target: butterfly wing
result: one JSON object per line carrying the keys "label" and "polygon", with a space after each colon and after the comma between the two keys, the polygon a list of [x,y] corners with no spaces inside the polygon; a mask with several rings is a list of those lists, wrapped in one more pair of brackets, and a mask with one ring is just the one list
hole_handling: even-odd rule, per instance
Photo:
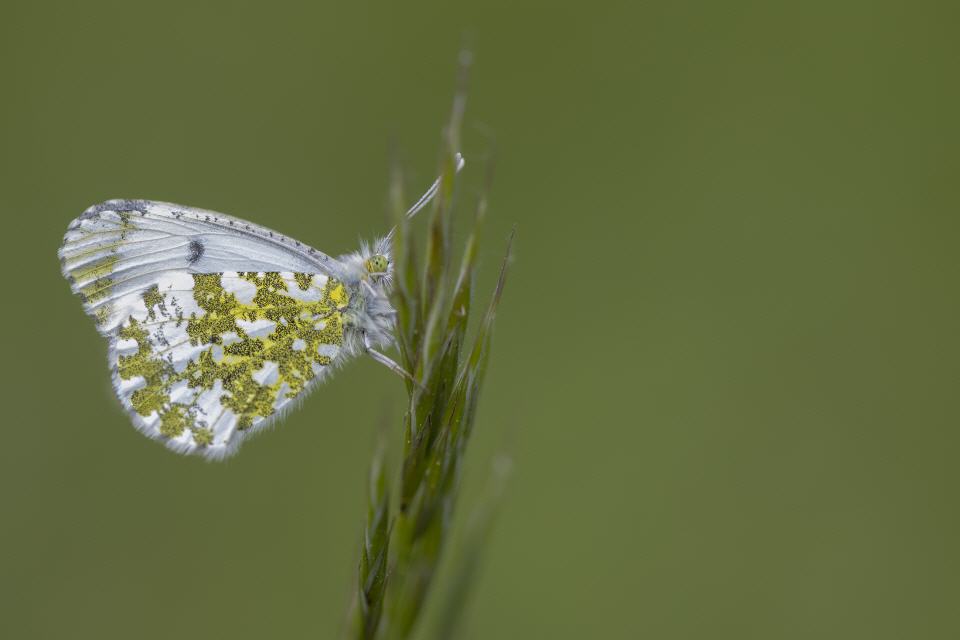
{"label": "butterfly wing", "polygon": [[64,273],[110,343],[109,356],[115,391],[138,429],[177,451],[218,459],[232,454],[245,438],[265,427],[326,374],[339,356],[343,340],[343,312],[348,304],[347,290],[335,276],[338,264],[306,246],[264,228],[211,212],[146,201],[114,201],[92,208],[70,225],[60,252]]}
{"label": "butterfly wing", "polygon": [[125,318],[122,302],[125,296],[141,292],[153,284],[159,274],[171,272],[214,273],[229,271],[318,273],[338,277],[341,267],[335,259],[282,234],[246,221],[215,212],[172,204],[145,200],[113,200],[91,207],[69,225],[59,252],[63,272],[102,332],[109,336]]}

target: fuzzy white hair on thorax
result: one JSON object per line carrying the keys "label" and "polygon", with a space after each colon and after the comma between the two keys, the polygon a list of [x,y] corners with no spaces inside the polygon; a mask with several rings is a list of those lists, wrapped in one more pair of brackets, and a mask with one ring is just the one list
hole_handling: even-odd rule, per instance
{"label": "fuzzy white hair on thorax", "polygon": [[[393,345],[395,341],[394,334],[396,318],[396,312],[390,301],[393,265],[389,249],[390,245],[388,238],[383,238],[372,244],[362,241],[359,250],[339,257],[338,261],[342,265],[344,282],[350,291],[350,301],[345,323],[353,330],[346,346],[351,352],[358,353],[366,349],[365,343],[381,347]],[[378,254],[387,259],[387,271],[383,273],[371,273],[368,266],[370,259]]]}

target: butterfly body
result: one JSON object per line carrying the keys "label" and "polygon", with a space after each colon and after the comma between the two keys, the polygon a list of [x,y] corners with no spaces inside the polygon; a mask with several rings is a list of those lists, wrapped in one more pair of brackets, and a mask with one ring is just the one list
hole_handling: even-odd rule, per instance
{"label": "butterfly body", "polygon": [[231,455],[245,438],[268,425],[339,364],[364,351],[396,366],[372,347],[392,345],[395,314],[389,300],[390,263],[388,238],[336,259],[291,238],[252,223],[215,212],[147,200],[111,200],[90,208],[70,224],[59,252],[63,272],[110,345],[108,354],[115,391],[138,430],[177,451],[217,459]]}

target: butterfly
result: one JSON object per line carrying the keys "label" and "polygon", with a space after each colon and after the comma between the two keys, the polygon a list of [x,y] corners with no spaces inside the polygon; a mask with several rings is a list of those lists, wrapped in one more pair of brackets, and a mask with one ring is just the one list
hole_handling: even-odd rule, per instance
{"label": "butterfly", "polygon": [[[175,451],[216,460],[232,455],[246,438],[268,426],[340,364],[364,353],[402,376],[410,375],[379,349],[393,345],[396,314],[389,298],[393,271],[391,248],[393,232],[353,253],[334,258],[299,241],[253,223],[216,212],[150,200],[110,200],[90,207],[69,225],[58,253],[63,273],[109,344],[108,359],[115,393],[138,430]],[[433,199],[441,183],[439,178],[405,214],[410,219]],[[463,168],[463,158],[457,153],[455,169]]]}

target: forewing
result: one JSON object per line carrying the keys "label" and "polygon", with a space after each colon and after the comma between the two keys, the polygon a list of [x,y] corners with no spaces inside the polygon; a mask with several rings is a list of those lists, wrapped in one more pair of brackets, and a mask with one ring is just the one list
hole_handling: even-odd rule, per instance
{"label": "forewing", "polygon": [[315,273],[338,278],[340,266],[334,259],[298,241],[266,228],[219,213],[172,204],[142,200],[111,200],[90,208],[70,224],[59,252],[63,270],[74,291],[82,297],[85,308],[95,319],[101,332],[110,335],[126,317],[124,306],[127,296],[140,294],[167,273],[278,272]]}

